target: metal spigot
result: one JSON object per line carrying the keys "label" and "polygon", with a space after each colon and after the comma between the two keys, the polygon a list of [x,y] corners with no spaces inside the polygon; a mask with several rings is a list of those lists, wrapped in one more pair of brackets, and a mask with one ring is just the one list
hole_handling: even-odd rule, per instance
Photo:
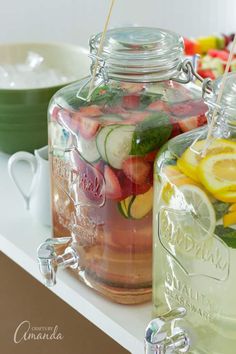
{"label": "metal spigot", "polygon": [[38,260],[39,264],[39,268],[44,280],[44,282],[47,287],[53,287],[56,283],[56,275],[58,267],[65,268],[70,267],[74,269],[78,267],[79,258],[77,254],[75,249],[71,246],[66,248],[63,254],[59,255],[56,253],[55,248],[56,245],[63,245],[67,244],[72,241],[72,237],[62,237],[60,238],[48,239],[43,243],[39,247],[37,251]]}
{"label": "metal spigot", "polygon": [[[188,335],[185,330],[183,330],[178,327],[174,327],[174,321],[179,319],[185,316],[186,312],[185,308],[176,308],[155,319],[151,321],[146,329],[145,336],[145,354],[164,354],[181,353],[185,353],[189,350],[190,344]],[[171,333],[171,335],[168,335],[168,332]]]}

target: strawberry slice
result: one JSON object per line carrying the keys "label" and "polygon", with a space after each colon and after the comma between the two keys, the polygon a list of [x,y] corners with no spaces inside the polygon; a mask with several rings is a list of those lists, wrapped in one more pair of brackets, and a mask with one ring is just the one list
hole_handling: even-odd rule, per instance
{"label": "strawberry slice", "polygon": [[199,127],[205,125],[207,123],[207,119],[205,114],[201,114],[203,115],[199,115],[197,118],[197,126]]}
{"label": "strawberry slice", "polygon": [[195,117],[190,117],[179,121],[179,126],[182,132],[185,132],[190,131],[198,127],[197,122],[197,118]]}
{"label": "strawberry slice", "polygon": [[90,117],[97,117],[103,114],[99,106],[97,105],[90,105],[92,106],[81,107],[79,111],[83,116]]}
{"label": "strawberry slice", "polygon": [[201,100],[194,100],[196,101],[189,102],[189,101],[181,103],[173,104],[170,108],[171,113],[176,116],[179,117],[196,116],[200,114],[204,113],[207,111],[207,107],[205,103]]}
{"label": "strawberry slice", "polygon": [[182,132],[186,132],[197,128],[203,125],[207,122],[205,115],[201,115],[196,117],[196,116],[183,119],[178,122],[180,128]]}
{"label": "strawberry slice", "polygon": [[131,156],[123,162],[122,167],[123,170],[126,176],[134,183],[139,185],[145,183],[150,172],[151,168],[150,164],[142,157],[136,156]]}
{"label": "strawberry slice", "polygon": [[164,101],[159,100],[152,102],[147,108],[148,110],[155,111],[162,111],[167,112],[169,111],[169,107],[168,106]]}
{"label": "strawberry slice", "polygon": [[80,133],[85,139],[89,139],[93,138],[96,134],[98,130],[100,125],[98,121],[92,118],[80,116],[78,122],[78,128]]}
{"label": "strawberry slice", "polygon": [[180,134],[181,134],[181,130],[179,125],[179,121],[178,123],[177,118],[171,117],[170,116],[170,121],[172,125],[172,132],[170,138],[172,138]]}
{"label": "strawberry slice", "polygon": [[[141,185],[139,185],[135,184],[130,181],[131,185],[131,189],[130,187],[129,192],[126,197],[132,195],[137,195],[146,193],[151,187],[152,185],[152,183],[145,183]],[[126,189],[127,191],[128,193],[128,183]],[[123,192],[124,194],[124,191]]]}
{"label": "strawberry slice", "polygon": [[158,151],[159,150],[155,150],[150,152],[144,156],[145,161],[150,162],[154,162],[155,159],[157,155]]}
{"label": "strawberry slice", "polygon": [[172,113],[176,116],[186,116],[191,115],[192,109],[192,104],[188,102],[183,102],[185,103],[178,103],[171,106],[170,109],[171,113]]}
{"label": "strawberry slice", "polygon": [[122,106],[127,109],[135,109],[139,107],[140,101],[140,96],[136,95],[125,95],[127,96],[123,96],[122,101]]}
{"label": "strawberry slice", "polygon": [[192,102],[192,115],[196,115],[196,116],[200,115],[204,114],[203,115],[207,112],[208,108],[207,106],[202,99],[200,100],[196,100]]}
{"label": "strawberry slice", "polygon": [[125,90],[130,93],[137,93],[143,90],[144,86],[144,84],[142,83],[135,83],[125,82],[121,82],[121,84],[120,85],[123,90]]}
{"label": "strawberry slice", "polygon": [[120,185],[119,180],[115,173],[110,167],[106,165],[104,168],[104,176],[106,188],[106,196],[108,199],[119,200],[122,196],[122,190]]}
{"label": "strawberry slice", "polygon": [[103,108],[103,112],[106,114],[124,114],[128,112],[122,107],[120,106],[112,106],[114,107],[108,106],[104,106]]}
{"label": "strawberry slice", "polygon": [[124,124],[131,124],[131,125],[144,120],[146,117],[150,116],[150,112],[144,111],[143,112],[139,111],[134,111],[127,114],[122,114],[122,116],[125,120],[121,123]]}
{"label": "strawberry slice", "polygon": [[122,195],[120,199],[118,200],[122,200],[132,195],[137,195],[142,194],[146,192],[151,188],[152,184],[152,177],[153,173],[152,169],[151,169],[149,174],[145,183],[139,185],[134,183],[126,176],[122,170],[115,170],[116,175],[122,188]]}
{"label": "strawberry slice", "polygon": [[172,132],[170,138],[172,138],[179,135],[180,134],[181,134],[180,126],[179,126],[178,122],[174,122],[173,124],[172,122]]}
{"label": "strawberry slice", "polygon": [[187,118],[178,122],[179,124],[179,125],[181,132],[186,132],[196,128],[197,126],[196,117],[191,117]]}

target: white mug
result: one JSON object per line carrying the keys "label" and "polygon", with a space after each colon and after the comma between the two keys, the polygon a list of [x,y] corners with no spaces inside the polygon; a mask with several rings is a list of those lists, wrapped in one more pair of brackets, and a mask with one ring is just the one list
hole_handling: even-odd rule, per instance
{"label": "white mug", "polygon": [[[8,173],[20,192],[26,203],[26,207],[31,213],[33,217],[43,224],[50,226],[51,224],[50,192],[49,162],[48,159],[48,147],[46,146],[42,148],[34,151],[34,155],[28,152],[20,151],[11,156],[8,162]],[[33,174],[32,182],[27,193],[23,191],[22,187],[18,181],[16,177],[15,170],[15,166],[18,161],[26,161],[31,167]]]}

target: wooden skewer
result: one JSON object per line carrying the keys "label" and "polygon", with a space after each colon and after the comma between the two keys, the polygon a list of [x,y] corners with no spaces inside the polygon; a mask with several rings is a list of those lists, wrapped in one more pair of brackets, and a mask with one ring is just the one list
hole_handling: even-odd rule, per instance
{"label": "wooden skewer", "polygon": [[227,77],[231,64],[235,50],[236,46],[236,34],[235,34],[232,46],[230,52],[226,67],[223,76],[222,81],[218,95],[216,102],[216,106],[213,112],[211,123],[209,127],[209,128],[206,141],[205,146],[202,152],[202,156],[206,156],[206,152],[210,144],[210,139],[211,141],[212,134],[215,124],[216,117],[218,109],[218,107],[220,104],[223,94]]}
{"label": "wooden skewer", "polygon": [[106,33],[111,16],[112,12],[115,2],[115,0],[112,0],[111,3],[104,27],[100,41],[99,48],[98,47],[97,57],[94,68],[91,83],[90,81],[90,85],[88,95],[88,99],[89,99],[94,86],[95,79],[97,70],[98,68],[99,58],[102,52],[103,47]]}

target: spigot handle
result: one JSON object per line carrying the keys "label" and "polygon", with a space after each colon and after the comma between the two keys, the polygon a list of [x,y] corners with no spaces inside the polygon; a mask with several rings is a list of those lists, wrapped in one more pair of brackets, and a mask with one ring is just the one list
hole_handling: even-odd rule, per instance
{"label": "spigot handle", "polygon": [[48,239],[43,243],[39,247],[37,251],[38,260],[39,264],[39,268],[44,280],[44,282],[47,287],[51,287],[56,284],[56,275],[58,267],[64,268],[69,267],[74,269],[78,267],[79,258],[75,250],[71,245],[65,249],[64,253],[60,255],[57,254],[55,248],[56,245],[65,245],[72,241],[72,237],[63,237],[59,238],[54,238]]}
{"label": "spigot handle", "polygon": [[[172,310],[155,319],[151,321],[146,329],[145,336],[145,354],[163,354],[182,353],[186,353],[189,349],[190,343],[188,335],[185,330],[173,326],[174,321],[184,317],[186,313],[186,309],[181,307]],[[171,335],[169,334],[171,331]]]}

